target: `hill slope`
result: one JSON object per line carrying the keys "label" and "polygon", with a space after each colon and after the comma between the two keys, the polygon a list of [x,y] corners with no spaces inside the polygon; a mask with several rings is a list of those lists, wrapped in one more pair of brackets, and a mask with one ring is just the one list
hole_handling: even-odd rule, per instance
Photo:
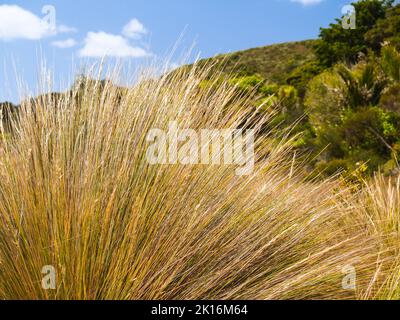
{"label": "hill slope", "polygon": [[283,83],[286,77],[296,68],[314,59],[313,46],[316,40],[305,40],[307,41],[292,42],[277,44],[245,50],[227,54],[223,54],[210,58],[199,61],[199,63],[203,63],[212,61],[217,63],[216,66],[223,71],[227,73],[259,74],[265,79],[279,84]]}

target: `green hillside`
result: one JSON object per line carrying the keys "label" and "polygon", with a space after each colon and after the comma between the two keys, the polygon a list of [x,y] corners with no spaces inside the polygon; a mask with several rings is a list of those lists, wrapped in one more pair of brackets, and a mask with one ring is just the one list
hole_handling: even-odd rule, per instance
{"label": "green hillside", "polygon": [[227,54],[222,54],[215,57],[201,60],[199,63],[216,62],[219,69],[227,73],[239,73],[246,75],[258,74],[267,80],[280,84],[284,82],[288,74],[298,67],[314,59],[313,46],[316,40],[307,40],[305,41],[293,42],[270,45]]}

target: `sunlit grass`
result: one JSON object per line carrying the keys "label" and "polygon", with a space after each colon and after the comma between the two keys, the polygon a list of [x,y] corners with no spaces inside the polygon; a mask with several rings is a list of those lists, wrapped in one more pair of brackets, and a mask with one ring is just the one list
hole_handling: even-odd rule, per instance
{"label": "sunlit grass", "polygon": [[[4,137],[0,164],[0,298],[5,299],[334,299],[384,297],[398,298],[398,203],[400,195],[398,184],[389,187],[378,181],[356,193],[337,179],[308,183],[289,151],[290,142],[269,140],[264,133],[256,138],[256,165],[252,175],[236,176],[234,166],[214,165],[150,165],[145,158],[147,146],[146,135],[151,128],[166,128],[170,121],[177,121],[183,129],[234,128],[245,125],[260,131],[269,118],[255,112],[249,114],[251,99],[238,94],[233,87],[219,80],[217,89],[203,90],[198,86],[208,72],[207,65],[200,69],[195,67],[188,73],[179,73],[154,80],[144,73],[137,85],[130,89],[118,88],[107,82],[81,80],[70,92],[54,97],[46,95],[36,100],[26,100],[13,124],[13,133]],[[52,264],[56,270],[56,290],[42,289],[42,268]],[[342,289],[343,267],[353,265],[357,272],[357,289]]]}

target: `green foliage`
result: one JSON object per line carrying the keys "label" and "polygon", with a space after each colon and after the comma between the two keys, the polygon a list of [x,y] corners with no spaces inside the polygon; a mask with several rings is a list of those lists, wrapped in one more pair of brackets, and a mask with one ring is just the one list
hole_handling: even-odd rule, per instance
{"label": "green foliage", "polygon": [[340,77],[337,73],[326,71],[313,79],[309,84],[304,103],[306,107],[306,111],[309,116],[310,121],[315,131],[319,131],[323,127],[329,127],[338,125],[341,121],[341,115],[347,108],[344,94],[345,90],[345,85]]}
{"label": "green foliage", "polygon": [[235,77],[229,80],[229,84],[230,83],[238,87],[240,90],[248,92],[254,90],[254,89],[258,89],[264,84],[265,80],[260,76],[256,74],[249,76],[245,76]]}
{"label": "green foliage", "polygon": [[391,80],[396,81],[400,81],[400,53],[392,46],[384,46],[382,49],[382,53],[381,64],[383,69],[385,73]]}
{"label": "green foliage", "polygon": [[221,72],[229,77],[244,76],[251,76],[255,74],[260,76],[270,83],[285,84],[286,76],[298,67],[306,63],[315,59],[313,48],[315,40],[309,40],[305,41],[284,43],[250,49],[233,53],[220,55],[212,58],[200,60],[197,64],[201,66],[210,63],[214,65],[211,72]]}
{"label": "green foliage", "polygon": [[348,169],[355,170],[359,163],[365,163],[367,167],[366,173],[371,173],[390,160],[393,155],[393,150],[392,146],[400,137],[399,127],[400,121],[400,117],[394,113],[386,112],[377,107],[370,107],[361,109],[355,112],[349,111],[344,115],[343,120],[340,126],[332,127],[325,127],[321,129],[315,143],[320,150],[324,147],[326,148],[320,162],[317,166],[320,168],[327,166],[331,169],[335,163],[340,163],[342,169]]}
{"label": "green foliage", "polygon": [[270,84],[265,84],[261,87],[259,89],[260,93],[261,93],[266,96],[273,95],[277,93],[279,89],[279,85],[278,85],[274,83],[268,83]]}
{"label": "green foliage", "polygon": [[355,170],[360,171],[360,164],[363,164],[363,174],[370,174],[380,168],[384,170],[392,166],[393,162],[398,158],[396,147],[400,141],[400,106],[398,105],[400,88],[396,75],[399,71],[397,63],[398,52],[393,48],[382,48],[382,57],[378,59],[374,55],[352,67],[347,66],[341,63],[319,75],[310,81],[304,102],[309,119],[313,136],[307,143],[317,156],[316,171],[322,171],[327,174],[343,170],[351,172]]}
{"label": "green foliage", "polygon": [[398,5],[393,7],[389,7],[386,11],[385,17],[377,20],[375,26],[365,34],[365,38],[369,47],[378,52],[381,47],[382,43],[387,42],[391,43],[393,45],[398,49],[400,49],[400,6]]}
{"label": "green foliage", "polygon": [[355,109],[359,107],[364,107],[370,105],[376,105],[379,101],[381,95],[387,83],[386,79],[379,73],[377,66],[373,63],[361,63],[353,70],[351,70],[343,64],[336,65],[336,72],[341,78],[346,88],[346,100],[350,108]]}
{"label": "green foliage", "polygon": [[400,115],[400,83],[396,83],[387,88],[380,98],[379,105],[382,109],[394,112]]}
{"label": "green foliage", "polygon": [[[323,66],[328,67],[332,66],[336,63],[342,61],[348,63],[353,63],[357,62],[360,53],[367,53],[368,46],[372,36],[367,41],[366,36],[368,32],[374,29],[377,22],[385,18],[386,11],[392,6],[393,1],[369,0],[362,0],[352,4],[356,12],[356,29],[344,29],[342,25],[342,19],[336,19],[336,23],[332,23],[328,28],[321,28],[320,34],[320,38],[316,44],[315,48],[315,52],[319,61]],[[380,43],[372,48],[379,52]]]}
{"label": "green foliage", "polygon": [[298,91],[300,97],[304,97],[306,91],[307,85],[312,78],[319,74],[324,70],[317,60],[312,60],[298,67],[291,72],[287,77],[285,81],[290,85],[294,86]]}

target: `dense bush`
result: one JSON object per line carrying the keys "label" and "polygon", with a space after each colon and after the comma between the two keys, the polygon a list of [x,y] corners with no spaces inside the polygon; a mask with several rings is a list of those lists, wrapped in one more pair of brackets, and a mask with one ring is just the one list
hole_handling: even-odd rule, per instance
{"label": "dense bush", "polygon": [[[356,63],[360,53],[367,53],[368,48],[371,48],[370,41],[375,44],[371,47],[379,52],[381,42],[378,40],[372,41],[373,37],[371,30],[375,30],[375,34],[379,32],[379,26],[374,28],[377,22],[385,18],[387,11],[392,7],[393,1],[381,0],[363,0],[351,4],[354,6],[356,14],[356,29],[344,29],[342,25],[342,19],[336,19],[336,23],[332,23],[328,28],[321,28],[320,38],[316,45],[315,50],[319,62],[325,67],[329,67],[340,61],[344,61],[348,63]],[[369,35],[369,42],[366,38],[367,32],[371,32]]]}

